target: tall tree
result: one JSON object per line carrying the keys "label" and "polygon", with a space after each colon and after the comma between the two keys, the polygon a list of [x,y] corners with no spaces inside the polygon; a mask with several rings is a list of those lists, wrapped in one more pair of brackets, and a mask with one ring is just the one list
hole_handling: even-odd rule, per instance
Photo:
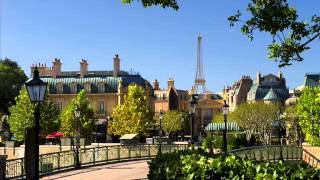
{"label": "tall tree", "polygon": [[27,77],[26,76],[22,69],[20,68],[16,62],[6,58],[7,59],[0,59],[0,101],[0,112],[5,114],[9,113],[8,109],[10,106],[15,104],[15,97],[19,95],[19,92]]}
{"label": "tall tree", "polygon": [[320,140],[317,134],[319,134],[320,132],[320,113],[319,115],[320,109],[320,87],[311,88],[307,87],[303,91],[299,99],[297,106],[297,110],[299,118],[299,123],[301,126],[303,131],[306,135],[306,140],[311,144],[316,145],[320,145]]}
{"label": "tall tree", "polygon": [[320,37],[320,16],[315,15],[310,18],[309,22],[304,21],[299,19],[299,16],[295,7],[290,6],[286,0],[250,0],[250,2],[247,6],[247,14],[243,17],[249,17],[241,20],[242,14],[239,10],[235,15],[228,18],[231,26],[234,26],[238,22],[242,22],[241,32],[252,41],[254,39],[254,31],[265,32],[271,35],[273,39],[268,48],[269,52],[268,57],[279,62],[279,67],[291,65],[295,61],[303,61],[302,53],[309,49],[310,49],[309,44]]}
{"label": "tall tree", "polygon": [[94,130],[95,122],[95,118],[93,109],[90,106],[89,100],[86,98],[86,94],[85,90],[81,90],[68,106],[66,107],[60,116],[61,125],[60,129],[61,133],[62,131],[66,137],[74,137],[75,135],[77,118],[76,120],[75,115],[75,111],[77,107],[79,108],[80,112],[80,124],[79,122],[80,133],[81,137],[87,138],[91,138],[92,137],[92,133]]}
{"label": "tall tree", "polygon": [[[25,87],[20,90],[20,94],[16,98],[16,105],[9,108],[10,115],[8,119],[8,123],[10,127],[10,130],[19,142],[24,140],[25,130],[26,128],[34,126],[34,114],[35,106],[31,102],[29,96]],[[53,103],[48,100],[46,95],[45,101],[41,104],[40,109],[41,114],[40,115],[40,136],[44,137],[50,133],[58,130],[60,124],[58,119],[59,111]]]}
{"label": "tall tree", "polygon": [[177,110],[173,110],[171,111],[167,111],[164,115],[162,123],[162,130],[167,134],[165,135],[170,136],[171,133],[174,133],[183,130],[189,130],[190,128],[190,120],[188,114],[185,112]]}
{"label": "tall tree", "polygon": [[270,140],[272,129],[272,122],[277,119],[277,115],[279,110],[279,106],[276,104],[266,104],[263,102],[257,102],[253,103],[242,103],[235,111],[231,113],[231,117],[244,131],[246,135],[248,141],[251,139],[252,135],[257,135],[260,141],[265,144],[270,144]]}
{"label": "tall tree", "polygon": [[[167,7],[172,8],[176,10],[180,9],[179,8],[178,4],[177,4],[176,0],[141,0],[141,1],[141,3],[142,3],[144,7],[157,6],[162,6],[160,7],[165,8]],[[125,3],[129,4],[133,2],[135,0],[121,0],[123,4],[124,3]],[[139,1],[140,1],[140,0],[137,0]]]}
{"label": "tall tree", "polygon": [[153,121],[153,113],[150,107],[148,98],[145,94],[145,92],[143,88],[135,84],[129,85],[127,95],[124,96],[124,102],[116,107],[113,112],[113,119],[109,122],[108,131],[109,132],[115,135],[122,135],[132,133],[136,133],[142,135],[146,135],[148,126],[149,128]]}

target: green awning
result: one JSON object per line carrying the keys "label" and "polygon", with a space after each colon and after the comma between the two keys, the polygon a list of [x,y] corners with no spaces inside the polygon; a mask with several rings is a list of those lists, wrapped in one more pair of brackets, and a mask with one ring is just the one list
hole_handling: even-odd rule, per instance
{"label": "green awning", "polygon": [[[224,130],[224,125],[225,127],[224,123],[212,123],[208,124],[205,128],[206,133],[207,132],[222,131]],[[238,125],[234,122],[228,122],[227,125],[227,131],[240,131],[240,129]]]}

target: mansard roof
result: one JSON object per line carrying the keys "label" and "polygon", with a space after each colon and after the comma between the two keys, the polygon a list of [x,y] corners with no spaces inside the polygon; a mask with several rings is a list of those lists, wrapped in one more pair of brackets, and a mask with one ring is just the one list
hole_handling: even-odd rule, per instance
{"label": "mansard roof", "polygon": [[77,89],[78,93],[81,89],[84,89],[84,84],[88,83],[88,81],[91,85],[91,93],[98,93],[98,84],[101,83],[105,83],[105,92],[103,93],[117,93],[118,83],[121,79],[123,87],[128,87],[131,83],[135,83],[143,87],[145,87],[147,82],[149,87],[151,91],[151,95],[153,95],[153,89],[150,83],[139,75],[124,75],[116,77],[110,76],[92,76],[88,75],[90,76],[86,76],[83,78],[70,76],[62,77],[60,76],[55,78],[51,77],[41,77],[42,80],[48,83],[49,87],[49,93],[52,94],[57,94],[57,84],[62,83],[63,85],[63,94],[71,94],[71,84],[77,83]]}
{"label": "mansard roof", "polygon": [[[289,90],[284,86],[283,85],[267,86],[258,85],[257,83],[254,83],[251,87],[249,91],[249,93],[252,93],[253,95],[254,96],[247,100],[263,100],[266,96],[270,90],[272,88],[274,92],[281,100],[281,101],[285,101],[289,96]],[[248,98],[250,97],[249,95]]]}
{"label": "mansard roof", "polygon": [[304,76],[306,77],[305,79],[304,86],[310,87],[314,87],[319,86],[320,77],[320,73],[308,73]]}
{"label": "mansard roof", "polygon": [[278,96],[277,94],[273,89],[272,87],[267,94],[263,99],[265,101],[276,101],[281,100]]}

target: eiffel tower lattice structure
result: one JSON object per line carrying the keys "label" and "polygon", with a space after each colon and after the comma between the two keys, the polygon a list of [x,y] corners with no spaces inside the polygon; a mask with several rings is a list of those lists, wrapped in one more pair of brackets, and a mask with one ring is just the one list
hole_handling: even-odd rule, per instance
{"label": "eiffel tower lattice structure", "polygon": [[197,65],[195,82],[193,89],[193,93],[195,94],[204,93],[206,92],[206,88],[203,70],[202,53],[202,38],[199,34],[198,39],[197,56]]}

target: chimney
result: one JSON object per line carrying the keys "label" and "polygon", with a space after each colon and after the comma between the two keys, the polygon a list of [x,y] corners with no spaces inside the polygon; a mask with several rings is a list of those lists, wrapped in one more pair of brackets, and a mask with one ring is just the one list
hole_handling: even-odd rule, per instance
{"label": "chimney", "polygon": [[169,78],[168,83],[168,90],[170,87],[174,87],[174,80],[171,78]]}
{"label": "chimney", "polygon": [[258,85],[261,83],[261,75],[260,71],[258,71],[256,77],[256,81]]}
{"label": "chimney", "polygon": [[156,78],[153,83],[153,89],[155,90],[159,90],[160,89],[159,87],[159,83]]}
{"label": "chimney", "polygon": [[61,70],[62,62],[61,64],[60,59],[55,58],[53,62],[51,63],[53,64],[52,71],[52,76],[55,78],[61,74]]}
{"label": "chimney", "polygon": [[283,78],[283,75],[281,69],[278,74],[278,78],[281,79]]}
{"label": "chimney", "polygon": [[114,59],[114,65],[113,76],[116,77],[119,75],[120,71],[120,61],[119,56],[117,53],[113,59]]}
{"label": "chimney", "polygon": [[81,58],[80,65],[80,78],[82,78],[86,75],[88,74],[88,64],[86,60],[82,59]]}

